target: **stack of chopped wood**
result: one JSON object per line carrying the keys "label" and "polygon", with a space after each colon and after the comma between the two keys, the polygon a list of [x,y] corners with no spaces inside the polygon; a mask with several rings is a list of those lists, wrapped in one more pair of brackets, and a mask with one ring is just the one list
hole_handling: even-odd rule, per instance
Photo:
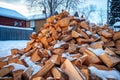
{"label": "stack of chopped wood", "polygon": [[[31,41],[27,43],[27,44],[26,48],[20,50],[16,49],[12,49],[11,51],[11,55],[6,57],[0,58],[0,80],[30,80],[100,80],[104,79],[111,80],[116,80],[120,79],[120,72],[119,74],[120,68],[120,30],[119,32],[115,32],[106,25],[102,26],[102,27],[94,25],[81,18],[77,18],[73,16],[70,16],[68,12],[65,11],[57,15],[49,17],[43,28],[40,28],[39,32],[31,34],[30,37]],[[108,77],[102,76],[102,77],[94,72],[92,72],[96,69],[102,72],[103,71],[116,71],[112,74],[117,73],[118,77],[110,74],[105,75]],[[103,73],[98,73],[101,74]]]}

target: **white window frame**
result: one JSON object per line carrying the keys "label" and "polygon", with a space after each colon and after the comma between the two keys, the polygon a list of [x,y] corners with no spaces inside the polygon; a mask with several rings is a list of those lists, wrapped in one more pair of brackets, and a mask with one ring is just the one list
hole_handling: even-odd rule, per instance
{"label": "white window frame", "polygon": [[33,20],[31,21],[30,22],[30,26],[31,28],[35,27],[35,21]]}

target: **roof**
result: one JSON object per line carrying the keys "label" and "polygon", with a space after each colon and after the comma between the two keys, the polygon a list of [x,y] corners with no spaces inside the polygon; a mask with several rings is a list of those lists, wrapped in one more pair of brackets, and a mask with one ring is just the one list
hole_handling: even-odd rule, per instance
{"label": "roof", "polygon": [[120,22],[116,22],[113,26],[120,26]]}
{"label": "roof", "polygon": [[[46,17],[46,15],[44,14],[35,14],[37,15],[32,15],[28,17],[28,20],[34,20],[45,19]],[[48,18],[48,13],[47,16]]]}
{"label": "roof", "polygon": [[2,16],[12,18],[24,20],[26,20],[26,17],[14,10],[1,7],[0,8],[0,16]]}
{"label": "roof", "polygon": [[30,30],[34,30],[32,28],[28,28],[16,27],[10,26],[0,25],[0,28],[6,28],[17,29]]}

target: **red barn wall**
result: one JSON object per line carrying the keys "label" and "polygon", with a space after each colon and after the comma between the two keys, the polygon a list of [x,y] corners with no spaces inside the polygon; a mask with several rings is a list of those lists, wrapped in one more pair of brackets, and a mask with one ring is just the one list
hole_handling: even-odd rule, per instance
{"label": "red barn wall", "polygon": [[0,16],[0,25],[13,26],[14,26],[16,20],[17,24],[16,27],[26,27],[26,21],[24,20],[17,19],[11,18]]}

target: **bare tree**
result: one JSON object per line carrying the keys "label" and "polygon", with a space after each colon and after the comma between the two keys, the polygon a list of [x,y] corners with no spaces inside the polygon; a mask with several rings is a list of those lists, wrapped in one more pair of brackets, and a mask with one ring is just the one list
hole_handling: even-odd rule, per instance
{"label": "bare tree", "polygon": [[81,13],[86,17],[84,18],[88,19],[91,13],[96,11],[96,5],[91,4],[89,5],[84,7],[81,11]]}
{"label": "bare tree", "polygon": [[67,10],[69,12],[72,8],[72,10],[76,10],[76,9],[78,5],[81,1],[82,0],[27,0],[27,1],[29,8],[33,8],[37,6],[43,7],[44,8],[44,12],[45,14],[48,13],[51,15],[49,16],[54,15],[55,11],[56,11],[60,8]]}
{"label": "bare tree", "polygon": [[27,0],[28,6],[28,7],[32,9],[37,8],[39,7],[44,9],[43,13],[45,13],[46,15],[47,12],[50,13],[50,16],[54,14],[56,9],[62,2],[62,0]]}
{"label": "bare tree", "polygon": [[68,12],[72,9],[72,10],[76,10],[78,7],[79,5],[80,7],[80,3],[83,1],[79,0],[64,0],[64,3],[65,7],[64,5],[65,10],[69,11]]}
{"label": "bare tree", "polygon": [[100,18],[100,20],[99,24],[103,25],[104,19],[106,18],[105,13],[105,12],[101,7],[98,13]]}

